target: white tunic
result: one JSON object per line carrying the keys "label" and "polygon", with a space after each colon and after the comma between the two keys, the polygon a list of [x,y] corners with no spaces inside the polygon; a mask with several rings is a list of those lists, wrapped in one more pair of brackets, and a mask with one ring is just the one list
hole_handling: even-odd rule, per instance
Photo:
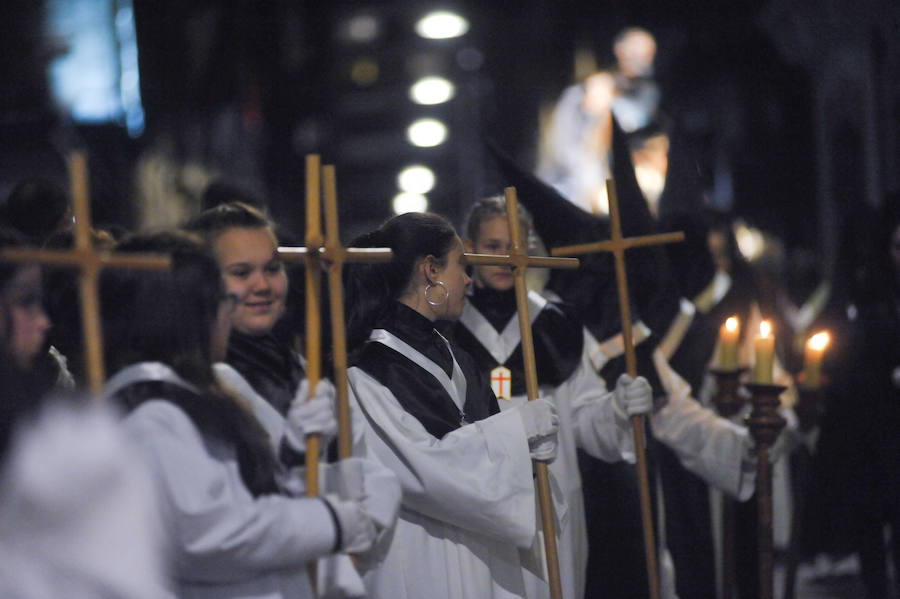
{"label": "white tunic", "polygon": [[[626,459],[634,462],[634,445],[629,421],[616,417],[609,392],[601,378],[594,372],[586,353],[582,352],[582,360],[570,377],[557,387],[542,385],[539,390],[541,396],[553,401],[557,407],[559,417],[558,448],[556,460],[549,466],[557,524],[558,548],[561,585],[564,597],[583,597],[588,550],[583,494],[576,449],[581,448],[594,457],[610,462]],[[505,363],[520,344],[521,337],[517,319],[513,318],[499,333],[471,303],[467,303],[460,320],[500,364]],[[526,568],[524,575],[529,599],[549,597],[549,587],[545,580],[536,575],[533,568]],[[534,291],[529,291],[529,312],[533,323],[547,301]],[[525,403],[528,396],[518,395],[498,402],[504,411]],[[544,547],[540,541],[528,551],[527,559],[532,562],[543,555]]]}
{"label": "white tunic", "polygon": [[[124,419],[124,427],[143,455],[155,480],[165,533],[170,542],[173,558],[175,593],[179,598],[218,599],[272,599],[313,597],[305,569],[307,563],[329,553],[336,539],[331,514],[321,500],[291,498],[279,495],[253,497],[242,481],[233,449],[214,439],[204,438],[187,415],[173,403],[162,398],[144,401]],[[110,396],[134,381],[161,380],[190,389],[168,366],[158,363],[143,363],[126,367],[107,382],[107,392]]]}
{"label": "white tunic", "polygon": [[[364,597],[366,592],[359,572],[386,550],[392,530],[396,522],[401,495],[401,490],[396,477],[391,471],[372,460],[366,460],[363,485],[367,499],[365,505],[367,514],[372,517],[381,531],[381,538],[376,543],[374,549],[357,558],[356,567],[351,562],[349,556],[342,554],[332,555],[318,560],[317,597],[321,599],[336,597]],[[261,397],[238,371],[226,363],[218,363],[213,367],[218,381],[247,402],[260,423],[267,430],[274,452],[278,452],[285,432],[286,420],[270,403]],[[320,463],[320,488],[323,494],[335,493],[338,488],[334,464]],[[302,496],[306,489],[305,468],[295,468],[283,483],[295,496]],[[351,406],[351,428],[355,439],[362,439],[363,420],[358,408]]]}
{"label": "white tunic", "polygon": [[[417,419],[404,410],[392,392],[357,366],[349,370],[351,402],[361,407],[365,418],[362,440],[368,454],[389,468],[399,477],[404,497],[392,544],[384,557],[364,578],[372,597],[398,599],[500,599],[524,597],[525,591],[518,549],[532,546],[536,531],[535,502],[531,463],[524,426],[518,413],[507,411],[452,431],[440,439],[431,435]],[[442,383],[458,406],[464,405],[464,384],[462,372],[455,360],[453,381],[444,373]],[[410,359],[436,374],[442,370],[410,346],[396,359]]]}

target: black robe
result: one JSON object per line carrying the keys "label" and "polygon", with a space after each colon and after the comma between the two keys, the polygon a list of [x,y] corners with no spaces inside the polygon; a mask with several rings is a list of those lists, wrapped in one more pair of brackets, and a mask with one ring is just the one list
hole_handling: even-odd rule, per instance
{"label": "black robe", "polygon": [[248,381],[255,391],[283,415],[287,414],[290,404],[305,375],[300,358],[288,344],[283,342],[272,334],[254,337],[232,330],[228,345],[226,362],[234,368]]}
{"label": "black robe", "polygon": [[[451,350],[467,381],[465,402],[462,413],[435,377],[417,364],[386,345],[376,342],[367,342],[351,357],[351,365],[358,367],[390,390],[404,409],[420,421],[429,433],[439,439],[462,426],[462,420],[469,423],[481,420],[499,412],[498,404],[485,373],[479,370],[470,356],[461,348],[453,346]],[[395,302],[375,326],[387,330],[437,364],[451,377],[453,369],[453,357],[443,351],[447,348],[431,321],[402,303]]]}
{"label": "black robe", "polygon": [[[538,381],[539,385],[559,386],[573,374],[580,361],[583,347],[583,328],[572,307],[567,304],[548,302],[532,323],[532,334]],[[470,304],[484,316],[499,333],[518,315],[514,289],[500,292],[484,288],[474,288],[469,300]],[[458,321],[452,329],[452,339],[472,356],[483,372],[488,373],[500,364],[471,330]],[[526,389],[521,341],[502,365],[511,371],[511,396],[525,395]]]}

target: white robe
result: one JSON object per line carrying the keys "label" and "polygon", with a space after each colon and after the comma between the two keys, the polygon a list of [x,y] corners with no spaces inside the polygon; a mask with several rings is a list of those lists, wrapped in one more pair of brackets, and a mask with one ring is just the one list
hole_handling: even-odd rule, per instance
{"label": "white robe", "polygon": [[[170,540],[173,557],[175,596],[185,599],[272,599],[313,597],[305,569],[307,563],[329,553],[335,541],[335,530],[329,510],[321,500],[270,495],[253,497],[242,481],[233,448],[214,439],[204,438],[187,415],[173,403],[162,398],[147,400],[134,409],[122,422],[126,432],[135,442],[154,478],[166,537]],[[190,389],[168,366],[158,363],[139,363],[123,369],[108,381],[106,390],[109,396],[136,380],[161,380]]]}
{"label": "white robe", "polygon": [[[362,556],[358,555],[355,568],[346,554],[332,555],[318,560],[317,599],[360,597],[367,596],[363,581],[359,573],[385,550],[390,541],[390,535],[396,522],[401,495],[399,481],[391,471],[372,460],[368,460],[364,472],[364,489],[374,489],[375,493],[367,491],[366,511],[375,521],[382,532],[374,548]],[[219,382],[247,402],[252,411],[267,432],[274,452],[279,452],[286,426],[286,420],[270,403],[260,396],[239,372],[226,363],[216,363],[214,370]],[[335,493],[337,489],[337,472],[334,464],[320,463],[320,488],[323,494]],[[296,496],[302,496],[306,490],[305,468],[294,468],[282,484]],[[358,408],[351,407],[351,428],[355,439],[362,439],[363,420]]]}
{"label": "white robe", "polygon": [[[399,478],[404,493],[400,515],[389,551],[364,577],[372,597],[396,599],[500,599],[524,597],[525,591],[518,549],[530,547],[536,534],[535,498],[529,449],[522,419],[516,412],[503,412],[452,431],[440,439],[431,435],[417,419],[405,411],[391,391],[357,366],[349,370],[351,402],[361,407],[366,420],[361,441],[368,455],[391,469]],[[436,373],[459,408],[465,399],[463,374],[456,361],[452,381],[431,361],[409,347],[396,359],[411,359]]]}
{"label": "white robe", "polygon": [[[583,494],[576,449],[580,448],[596,458],[610,462],[635,459],[633,438],[629,421],[616,417],[609,391],[603,381],[594,371],[586,354],[582,351],[582,359],[570,377],[556,388],[542,384],[539,390],[540,395],[555,402],[559,416],[558,450],[556,460],[549,466],[556,518],[561,586],[564,597],[584,597],[588,548]],[[515,317],[499,333],[475,307],[467,302],[460,320],[474,335],[499,363],[505,363],[520,344],[521,337],[518,321]],[[549,598],[549,585],[528,566],[524,572],[528,599]],[[529,291],[529,312],[533,323],[547,301],[534,291]],[[522,559],[532,563],[543,557],[544,545],[538,540]],[[527,402],[525,394],[506,399],[497,400],[502,410],[507,410]]]}

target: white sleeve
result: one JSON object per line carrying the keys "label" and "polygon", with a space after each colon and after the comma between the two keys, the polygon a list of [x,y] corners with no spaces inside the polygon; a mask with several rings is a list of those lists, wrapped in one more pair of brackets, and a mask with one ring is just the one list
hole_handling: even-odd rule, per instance
{"label": "white sleeve", "polygon": [[668,400],[664,407],[650,416],[650,420],[654,437],[674,451],[685,468],[704,479],[707,483],[742,501],[749,499],[755,489],[755,468],[744,459],[751,443],[747,429],[715,414],[690,396],[690,386],[671,369],[661,352],[656,350],[653,357],[657,372],[667,393]]}
{"label": "white sleeve", "polygon": [[524,548],[530,547],[536,530],[534,487],[531,462],[524,426],[517,410],[510,410],[452,431],[439,440],[431,435],[417,419],[405,411],[391,392],[359,368],[350,368],[349,375],[351,403],[361,407],[365,420],[362,439],[368,455],[388,467],[400,480],[405,508],[464,529],[492,536]]}
{"label": "white sleeve", "polygon": [[558,401],[564,401],[567,397],[571,403],[572,421],[576,445],[594,457],[609,462],[616,462],[624,459],[633,464],[635,460],[634,441],[629,420],[618,417],[613,407],[613,393],[608,390],[604,381],[594,370],[587,353],[583,352],[581,362],[569,380],[555,393]]}
{"label": "white sleeve", "polygon": [[194,582],[226,583],[245,580],[273,570],[302,568],[309,561],[330,553],[335,541],[335,532],[332,517],[321,499],[295,499],[277,495],[253,497],[242,482],[236,462],[232,459],[217,459],[212,456],[199,432],[184,412],[169,402],[151,400],[141,405],[125,419],[125,427],[146,459],[156,482],[163,516],[173,548],[180,578]]}

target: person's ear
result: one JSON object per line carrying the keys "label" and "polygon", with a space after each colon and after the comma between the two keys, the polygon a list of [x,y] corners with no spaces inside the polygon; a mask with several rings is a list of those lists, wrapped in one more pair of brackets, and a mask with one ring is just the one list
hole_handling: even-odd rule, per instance
{"label": "person's ear", "polygon": [[429,254],[423,259],[423,270],[426,280],[430,282],[436,279],[439,272],[439,267],[438,260],[433,255]]}

